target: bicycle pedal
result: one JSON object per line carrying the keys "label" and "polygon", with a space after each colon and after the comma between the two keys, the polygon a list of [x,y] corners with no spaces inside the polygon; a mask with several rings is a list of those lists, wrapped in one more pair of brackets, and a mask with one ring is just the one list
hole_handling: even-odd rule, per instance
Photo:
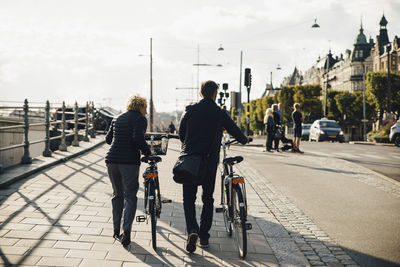
{"label": "bicycle pedal", "polygon": [[215,209],[216,213],[222,213],[226,210],[223,208],[217,208]]}
{"label": "bicycle pedal", "polygon": [[251,230],[252,228],[252,224],[250,223],[246,223],[245,226],[246,226],[246,230]]}
{"label": "bicycle pedal", "polygon": [[165,199],[160,202],[164,203],[172,203],[172,200],[169,199]]}
{"label": "bicycle pedal", "polygon": [[144,215],[139,215],[137,216],[136,217],[136,222],[144,222],[146,220],[146,216]]}

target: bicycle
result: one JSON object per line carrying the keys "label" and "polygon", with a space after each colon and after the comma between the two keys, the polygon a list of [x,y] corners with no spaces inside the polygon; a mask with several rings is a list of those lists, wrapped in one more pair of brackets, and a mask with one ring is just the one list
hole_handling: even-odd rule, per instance
{"label": "bicycle", "polygon": [[[223,213],[224,224],[229,236],[231,236],[234,231],[240,259],[245,259],[247,252],[247,231],[252,229],[252,224],[247,222],[247,205],[245,183],[245,178],[236,174],[233,170],[233,165],[240,163],[243,159],[243,156],[227,157],[226,150],[227,145],[238,143],[235,139],[226,143],[223,139],[221,145],[223,149],[223,159],[221,177],[221,208],[216,208],[216,213]],[[253,141],[250,137],[249,142]]]}
{"label": "bicycle", "polygon": [[[156,251],[156,231],[157,221],[160,217],[161,212],[162,204],[167,203],[171,203],[172,201],[168,199],[161,200],[161,196],[159,180],[157,164],[162,161],[161,157],[156,155],[152,155],[141,158],[141,162],[148,163],[149,165],[145,170],[143,174],[144,182],[143,181],[144,189],[144,215],[140,215],[136,216],[136,222],[144,222],[148,223],[149,218],[151,222],[152,248]],[[178,138],[177,136],[167,135],[160,135],[156,136],[152,134],[144,138],[150,141],[152,154],[157,154],[159,151],[159,154],[165,155],[167,150],[155,149],[157,146],[153,145],[155,140],[161,140],[164,138],[168,139],[171,138]]]}

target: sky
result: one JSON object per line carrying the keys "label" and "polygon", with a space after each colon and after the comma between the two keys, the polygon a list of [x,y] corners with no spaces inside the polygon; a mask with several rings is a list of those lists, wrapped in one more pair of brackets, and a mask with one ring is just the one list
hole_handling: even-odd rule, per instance
{"label": "sky", "polygon": [[[279,86],[283,78],[291,73],[295,66],[304,71],[317,61],[318,56],[324,56],[330,48],[336,56],[352,48],[360,27],[361,17],[365,34],[375,39],[379,31],[379,22],[383,13],[389,22],[388,27],[390,41],[396,35],[400,35],[400,0],[253,0],[249,1],[229,0],[180,0],[138,1],[134,0],[0,0],[0,101],[22,101],[26,98],[31,102],[71,103],[76,101],[82,105],[87,101],[94,101],[96,105],[108,105],[123,110],[130,95],[139,94],[148,98],[150,94],[150,38],[153,38],[153,99],[156,112],[170,112],[181,109],[191,101],[197,100],[197,90],[175,88],[197,88],[197,74],[200,81],[213,80],[220,84],[228,83],[230,91],[239,91],[240,61],[240,51],[243,51],[243,68],[252,68],[252,78],[251,99],[259,98],[272,77],[273,86]],[[194,67],[198,63],[214,65],[221,64],[223,67],[209,66]],[[310,28],[316,18],[320,28]],[[245,89],[242,84],[242,100],[245,100]],[[217,51],[221,45],[225,51]],[[279,63],[281,70],[276,70]]]}

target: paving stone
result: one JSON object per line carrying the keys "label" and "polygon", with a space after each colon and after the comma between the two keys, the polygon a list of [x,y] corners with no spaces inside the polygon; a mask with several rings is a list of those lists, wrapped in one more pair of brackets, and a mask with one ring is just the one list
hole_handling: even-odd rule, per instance
{"label": "paving stone", "polygon": [[1,246],[0,249],[0,255],[7,255],[11,254],[18,255],[22,255],[29,250],[29,247],[24,247],[6,246]]}
{"label": "paving stone", "polygon": [[56,242],[57,241],[50,240],[46,240],[40,239],[42,240],[28,239],[21,239],[15,244],[13,245],[16,247],[38,247],[49,248],[53,247]]}
{"label": "paving stone", "polygon": [[[39,260],[42,257],[38,256],[32,256],[16,255],[12,255],[10,254],[5,257],[0,257],[0,266],[8,266],[5,264],[9,263],[13,264],[17,266],[32,266],[36,264]],[[6,259],[7,261],[7,262],[5,261]]]}
{"label": "paving stone", "polygon": [[79,258],[94,259],[98,259],[100,260],[105,259],[107,252],[103,251],[83,250],[72,249],[67,253],[66,257],[69,258]]}
{"label": "paving stone", "polygon": [[102,260],[86,259],[82,259],[84,260],[80,263],[79,267],[95,267],[93,266],[100,267],[121,267],[123,263],[122,261],[116,261]]}
{"label": "paving stone", "polygon": [[42,257],[37,264],[39,265],[48,266],[78,266],[82,259],[67,258],[59,257],[54,257],[48,256],[50,257]]}
{"label": "paving stone", "polygon": [[[4,235],[7,238],[11,237],[12,238],[20,238],[35,239],[39,239],[46,233],[44,232],[35,232],[29,231],[11,230],[0,230],[1,231],[4,231],[8,233]],[[0,231],[0,236],[1,236],[1,232]]]}
{"label": "paving stone", "polygon": [[57,241],[54,246],[54,248],[60,248],[73,249],[88,250],[92,248],[93,244],[94,243],[86,242],[82,242],[64,241]]}
{"label": "paving stone", "polygon": [[20,239],[12,238],[1,238],[0,241],[0,246],[11,246],[18,242],[19,240]]}

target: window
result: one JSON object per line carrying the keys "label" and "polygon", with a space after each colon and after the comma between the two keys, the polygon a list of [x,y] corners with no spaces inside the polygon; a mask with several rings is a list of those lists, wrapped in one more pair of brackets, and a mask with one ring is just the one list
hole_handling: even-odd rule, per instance
{"label": "window", "polygon": [[357,49],[355,52],[355,58],[358,58],[359,56],[359,51]]}
{"label": "window", "polygon": [[363,56],[363,51],[361,49],[359,52],[359,57],[362,58]]}

